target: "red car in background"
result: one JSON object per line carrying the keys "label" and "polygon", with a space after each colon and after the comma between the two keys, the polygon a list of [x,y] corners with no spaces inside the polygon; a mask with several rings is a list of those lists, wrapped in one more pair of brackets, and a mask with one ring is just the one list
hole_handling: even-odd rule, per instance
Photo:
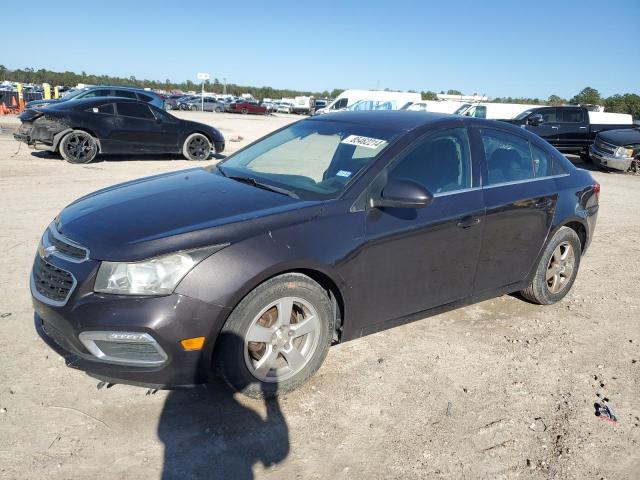
{"label": "red car in background", "polygon": [[262,106],[257,103],[246,101],[242,102],[234,102],[228,105],[228,111],[231,112],[246,114],[252,113],[253,114],[267,114],[267,108]]}

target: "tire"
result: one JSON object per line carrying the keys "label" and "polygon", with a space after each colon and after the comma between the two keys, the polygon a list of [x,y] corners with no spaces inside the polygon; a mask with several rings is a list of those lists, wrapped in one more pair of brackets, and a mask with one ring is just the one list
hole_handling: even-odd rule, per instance
{"label": "tire", "polygon": [[537,304],[548,305],[560,301],[570,290],[575,280],[580,265],[582,244],[578,236],[573,229],[566,227],[561,227],[550,240],[545,249],[537,267],[531,284],[521,292],[522,296],[528,300]]}
{"label": "tire", "polygon": [[216,113],[221,113],[221,111],[222,111],[220,107],[216,107],[215,110]]}
{"label": "tire", "polygon": [[246,115],[247,113],[248,115],[248,109],[246,108],[242,108],[241,111],[241,113]]}
{"label": "tire", "polygon": [[182,154],[188,160],[207,160],[212,150],[212,144],[206,136],[200,133],[193,133],[187,137],[183,145]]}
{"label": "tire", "polygon": [[59,149],[61,155],[67,162],[77,164],[87,164],[94,160],[98,152],[98,143],[96,139],[87,132],[80,130],[73,130],[62,138],[60,142]]}
{"label": "tire", "polygon": [[[258,286],[244,298],[232,312],[223,328],[216,345],[214,365],[228,385],[235,390],[253,398],[269,398],[290,392],[304,384],[319,368],[327,355],[334,329],[334,316],[331,302],[325,290],[307,276],[295,272],[275,277]],[[253,335],[256,340],[264,338],[264,342],[247,340]],[[281,310],[290,312],[279,318]],[[296,330],[307,332],[296,336]]]}
{"label": "tire", "polygon": [[190,111],[194,111],[198,108],[194,105],[190,105],[189,108]]}

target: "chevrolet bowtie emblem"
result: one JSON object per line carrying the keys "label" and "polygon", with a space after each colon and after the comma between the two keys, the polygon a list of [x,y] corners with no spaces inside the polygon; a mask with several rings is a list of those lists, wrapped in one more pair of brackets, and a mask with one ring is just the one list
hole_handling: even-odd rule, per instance
{"label": "chevrolet bowtie emblem", "polygon": [[42,246],[40,247],[39,252],[41,258],[45,259],[57,251],[57,249],[55,246],[51,245],[46,247]]}

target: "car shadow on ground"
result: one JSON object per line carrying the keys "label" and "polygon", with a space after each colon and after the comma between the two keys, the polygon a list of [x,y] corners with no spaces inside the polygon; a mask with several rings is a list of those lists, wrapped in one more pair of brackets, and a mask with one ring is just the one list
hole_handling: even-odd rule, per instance
{"label": "car shadow on ground", "polygon": [[[99,155],[89,164],[98,164],[102,162],[118,162],[141,161],[167,161],[186,160],[185,157],[180,154],[137,154],[135,155]],[[60,155],[46,150],[40,150],[31,152],[32,157],[47,159],[57,159],[61,161],[64,161]],[[227,157],[225,154],[213,153],[204,161],[221,160]],[[194,164],[200,162],[194,160]]]}
{"label": "car shadow on ground", "polygon": [[[277,399],[253,400],[243,399],[246,406],[239,402],[231,389],[221,381],[217,380],[202,388],[173,391],[169,393],[158,424],[158,437],[164,444],[164,463],[162,480],[193,478],[246,480],[253,479],[253,465],[260,464],[269,467],[281,462],[288,456],[290,448],[288,427]],[[265,418],[251,407],[253,403],[259,410],[264,402]]]}

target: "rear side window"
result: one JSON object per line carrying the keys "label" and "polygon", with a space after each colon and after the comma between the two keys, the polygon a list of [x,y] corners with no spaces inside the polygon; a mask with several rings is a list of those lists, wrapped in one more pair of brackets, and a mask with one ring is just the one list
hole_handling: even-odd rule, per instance
{"label": "rear side window", "polygon": [[137,103],[118,103],[117,106],[118,113],[120,116],[124,116],[143,119],[155,119],[150,109],[146,105]]}
{"label": "rear side window", "polygon": [[488,130],[480,130],[484,148],[488,174],[487,184],[492,185],[508,182],[524,180],[533,178],[534,174],[531,153],[528,141],[518,136],[502,131],[486,129]]}
{"label": "rear side window", "polygon": [[133,92],[125,90],[116,90],[115,92],[115,96],[120,97],[126,98],[137,99],[135,92]]}
{"label": "rear side window", "polygon": [[567,123],[583,123],[583,110],[576,108],[567,108],[565,109],[561,109],[562,118],[562,122]]}
{"label": "rear side window", "polygon": [[148,95],[143,94],[139,93],[138,96],[141,101],[148,102],[150,102],[154,99]]}
{"label": "rear side window", "polygon": [[104,104],[106,105],[95,106],[85,110],[89,112],[96,113],[110,115],[114,115],[114,108],[113,104]]}
{"label": "rear side window", "polygon": [[433,194],[450,192],[471,187],[471,170],[468,135],[465,128],[455,128],[436,133],[420,140],[397,163],[392,169],[389,178],[413,180],[423,185]]}

